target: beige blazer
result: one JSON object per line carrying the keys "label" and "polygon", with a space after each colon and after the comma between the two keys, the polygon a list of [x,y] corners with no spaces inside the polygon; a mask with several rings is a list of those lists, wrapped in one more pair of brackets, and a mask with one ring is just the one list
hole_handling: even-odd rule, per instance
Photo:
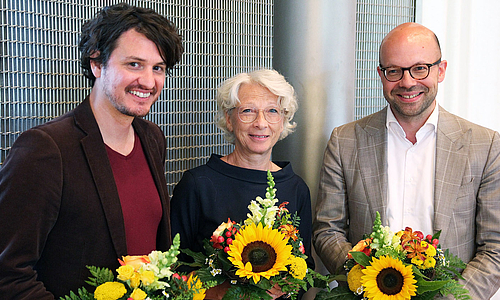
{"label": "beige blazer", "polygon": [[[470,122],[454,115],[439,107],[439,115],[436,145],[436,160],[434,201],[435,205],[434,232],[442,230],[440,243],[444,249],[448,249],[469,265],[463,272],[465,284],[474,299],[488,299],[500,288],[500,137],[498,133]],[[320,179],[319,190],[313,225],[313,242],[317,253],[328,270],[332,273],[336,273],[345,261],[347,252],[362,238],[363,234],[370,232],[376,212],[380,212],[383,221],[385,220],[387,200],[387,154],[386,107],[381,111],[354,122],[335,128],[332,133],[326,149]]]}

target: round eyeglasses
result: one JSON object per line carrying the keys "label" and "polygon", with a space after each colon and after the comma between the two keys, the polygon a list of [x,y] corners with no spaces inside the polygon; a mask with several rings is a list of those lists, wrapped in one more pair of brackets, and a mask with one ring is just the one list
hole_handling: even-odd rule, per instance
{"label": "round eyeglasses", "polygon": [[441,62],[441,58],[435,62],[431,64],[417,64],[412,66],[408,68],[396,67],[389,67],[385,68],[380,65],[380,69],[383,73],[386,79],[391,82],[396,82],[402,79],[404,74],[404,71],[408,71],[411,77],[417,80],[422,80],[428,77],[431,67],[440,63]]}
{"label": "round eyeglasses", "polygon": [[270,107],[263,109],[258,109],[254,107],[247,107],[244,106],[240,107],[235,107],[230,110],[235,109],[239,118],[241,122],[246,123],[250,123],[256,120],[258,116],[260,111],[262,111],[264,116],[265,120],[270,123],[278,123],[283,119],[284,111],[277,107]]}

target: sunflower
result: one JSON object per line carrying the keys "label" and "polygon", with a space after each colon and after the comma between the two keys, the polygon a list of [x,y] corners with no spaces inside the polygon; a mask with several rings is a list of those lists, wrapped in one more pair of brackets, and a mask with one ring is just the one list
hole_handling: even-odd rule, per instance
{"label": "sunflower", "polygon": [[280,271],[287,271],[288,260],[291,255],[292,246],[287,244],[287,240],[284,234],[280,233],[277,229],[273,229],[269,227],[264,227],[260,222],[257,226],[253,223],[248,225],[237,234],[233,242],[229,247],[228,258],[237,268],[236,275],[241,277],[252,278],[255,283],[259,283],[261,275],[268,279],[272,276],[278,275]]}
{"label": "sunflower", "polygon": [[383,256],[378,259],[374,257],[370,266],[368,266],[362,271],[364,275],[362,276],[361,281],[364,287],[365,295],[368,299],[372,299],[383,300],[387,299],[396,300],[410,299],[411,297],[416,295],[417,286],[415,285],[417,281],[414,278],[411,266],[405,266],[400,260],[392,258],[388,256]]}

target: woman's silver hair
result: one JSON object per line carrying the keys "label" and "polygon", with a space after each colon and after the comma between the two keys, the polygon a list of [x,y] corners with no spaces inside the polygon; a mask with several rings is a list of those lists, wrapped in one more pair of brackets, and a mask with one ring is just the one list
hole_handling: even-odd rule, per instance
{"label": "woman's silver hair", "polygon": [[278,97],[278,104],[284,112],[283,125],[283,130],[280,136],[279,140],[283,139],[291,133],[296,126],[296,123],[291,121],[297,109],[297,101],[294,89],[281,74],[274,70],[266,69],[261,69],[246,73],[241,73],[224,81],[219,87],[217,91],[217,103],[218,107],[217,120],[218,127],[222,129],[226,140],[231,143],[234,143],[235,137],[234,133],[228,130],[225,115],[232,113],[231,109],[236,107],[240,102],[238,95],[239,90],[241,85],[245,83],[258,84],[266,88],[272,93]]}

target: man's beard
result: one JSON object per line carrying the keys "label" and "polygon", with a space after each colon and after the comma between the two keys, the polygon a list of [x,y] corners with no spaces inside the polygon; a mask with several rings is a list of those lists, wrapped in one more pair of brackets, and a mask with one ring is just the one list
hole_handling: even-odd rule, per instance
{"label": "man's beard", "polygon": [[[410,109],[406,109],[407,106],[411,106],[413,103],[400,103],[394,99],[398,99],[397,94],[404,92],[411,92],[415,91],[415,87],[408,89],[399,89],[391,91],[391,101],[388,101],[393,109],[397,111],[401,116],[408,117],[415,117],[421,115],[425,110],[431,106],[435,99],[436,94],[429,94],[429,88],[425,87],[422,91],[421,89],[418,91],[423,93],[423,100],[418,107]],[[388,99],[388,97],[385,98]]]}
{"label": "man's beard", "polygon": [[[108,90],[106,88],[105,94],[108,98],[115,109],[116,109],[121,113],[128,116],[141,118],[146,116],[149,112],[151,108],[152,105],[157,101],[158,97],[156,98],[149,108],[145,111],[139,109],[135,111],[131,110],[127,106],[123,104],[126,101],[119,101],[119,97],[112,93]],[[156,90],[151,92],[152,95],[156,94]]]}

